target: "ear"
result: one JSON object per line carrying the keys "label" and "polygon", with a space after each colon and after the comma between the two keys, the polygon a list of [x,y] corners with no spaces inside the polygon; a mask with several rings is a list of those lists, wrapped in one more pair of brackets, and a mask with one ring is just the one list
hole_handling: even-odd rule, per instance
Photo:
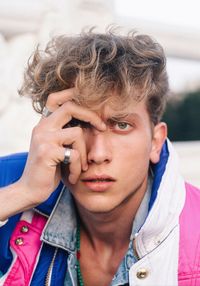
{"label": "ear", "polygon": [[164,143],[167,137],[167,126],[164,122],[160,122],[155,126],[153,130],[152,147],[150,155],[150,160],[152,163],[156,163],[159,161],[160,157],[161,150]]}

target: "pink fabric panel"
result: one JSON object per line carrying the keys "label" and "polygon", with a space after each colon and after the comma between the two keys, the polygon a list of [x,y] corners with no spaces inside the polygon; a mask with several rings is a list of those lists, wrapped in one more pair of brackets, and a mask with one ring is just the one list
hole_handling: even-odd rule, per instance
{"label": "pink fabric panel", "polygon": [[[40,250],[41,244],[40,238],[41,234],[46,222],[46,218],[35,213],[31,224],[23,220],[18,222],[14,231],[11,238],[10,243],[11,246],[14,250],[17,255],[17,259],[9,273],[8,277],[4,283],[4,286],[28,286],[35,264],[38,252]],[[17,238],[23,238],[23,244],[18,246],[15,242]],[[22,227],[26,225],[29,229],[28,232],[22,232]]]}
{"label": "pink fabric panel", "polygon": [[180,235],[179,258],[179,269],[178,274],[179,282],[179,286],[200,286],[200,190],[186,183],[186,202],[180,217]]}

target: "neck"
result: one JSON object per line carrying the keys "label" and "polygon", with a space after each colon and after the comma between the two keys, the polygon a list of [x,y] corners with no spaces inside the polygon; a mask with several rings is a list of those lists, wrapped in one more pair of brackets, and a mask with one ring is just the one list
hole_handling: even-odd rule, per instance
{"label": "neck", "polygon": [[144,190],[135,194],[128,198],[122,203],[114,209],[108,212],[104,213],[97,213],[91,212],[86,209],[77,203],[78,212],[80,217],[81,231],[82,235],[86,237],[91,243],[94,249],[99,248],[99,245],[107,247],[111,247],[113,250],[128,244],[129,242],[132,229],[133,222],[137,211],[140,205],[146,191],[147,186],[145,186]]}

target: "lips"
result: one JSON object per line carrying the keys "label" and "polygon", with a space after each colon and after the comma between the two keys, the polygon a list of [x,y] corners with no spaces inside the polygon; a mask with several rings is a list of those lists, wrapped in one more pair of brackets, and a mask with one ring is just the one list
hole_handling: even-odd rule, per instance
{"label": "lips", "polygon": [[113,180],[106,178],[99,178],[95,179],[85,179],[82,181],[96,182],[104,182],[107,181],[105,182],[113,181]]}
{"label": "lips", "polygon": [[106,175],[102,175],[98,176],[94,175],[96,176],[90,176],[82,179],[82,181],[87,187],[88,188],[93,191],[102,192],[108,190],[111,186],[116,180],[115,179],[111,177]]}
{"label": "lips", "polygon": [[92,176],[89,176],[85,178],[82,179],[82,181],[87,182],[87,181],[92,182],[103,182],[107,181],[105,182],[115,181],[115,179],[107,175],[96,175]]}

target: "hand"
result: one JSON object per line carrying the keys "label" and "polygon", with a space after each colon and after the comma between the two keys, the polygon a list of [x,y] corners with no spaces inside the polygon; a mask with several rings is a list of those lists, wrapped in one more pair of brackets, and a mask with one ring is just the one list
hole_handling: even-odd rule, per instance
{"label": "hand", "polygon": [[66,124],[70,122],[72,118],[87,122],[96,128],[101,131],[105,130],[106,126],[97,114],[89,110],[77,105],[72,101],[75,89],[74,88],[50,94],[47,101],[46,106],[53,113],[47,117],[42,117],[40,121],[33,130],[29,153],[24,172],[19,182],[21,185],[23,190],[26,189],[26,195],[33,204],[38,204],[47,199],[57,186],[61,178],[60,164],[64,159],[65,146],[70,146],[71,150],[69,169],[69,175],[68,179],[71,184],[75,184],[79,177],[81,172],[87,169],[87,158],[85,142],[84,141],[82,128],[78,127],[73,127],[63,128]]}

